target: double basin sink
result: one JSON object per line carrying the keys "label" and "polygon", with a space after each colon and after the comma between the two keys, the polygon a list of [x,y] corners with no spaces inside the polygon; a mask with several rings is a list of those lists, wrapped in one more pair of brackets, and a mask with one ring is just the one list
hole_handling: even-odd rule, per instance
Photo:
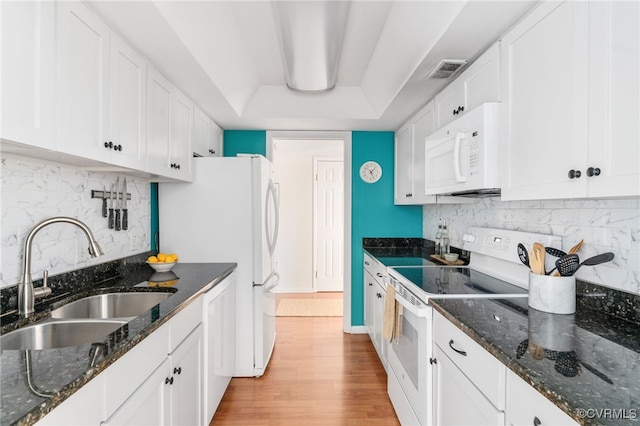
{"label": "double basin sink", "polygon": [[62,306],[52,311],[49,318],[35,324],[23,327],[0,336],[0,350],[40,350],[76,346],[97,341],[117,330],[134,318],[142,314],[170,297],[174,293],[168,292],[123,292],[103,294],[86,297]]}

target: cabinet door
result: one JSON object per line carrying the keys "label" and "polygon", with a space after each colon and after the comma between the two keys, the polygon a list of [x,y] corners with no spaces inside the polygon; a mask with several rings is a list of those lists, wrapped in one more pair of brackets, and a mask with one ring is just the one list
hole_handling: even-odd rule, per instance
{"label": "cabinet door", "polygon": [[395,149],[395,204],[411,204],[413,195],[413,166],[412,162],[413,152],[413,126],[410,122],[396,132]]}
{"label": "cabinet door", "polygon": [[431,101],[422,109],[413,122],[413,154],[412,167],[413,193],[414,203],[420,204],[426,202],[431,198],[426,195],[425,180],[425,139],[435,131],[435,113],[434,102]]}
{"label": "cabinet door", "polygon": [[57,111],[58,115],[57,128],[56,149],[66,153],[97,160],[104,160],[105,154],[104,146],[109,129],[109,46],[110,30],[92,11],[79,2],[64,1],[56,3],[58,10],[58,50],[57,54],[58,76]]}
{"label": "cabinet door", "polygon": [[465,89],[463,79],[457,78],[439,93],[435,97],[435,106],[436,128],[440,128],[445,125],[453,121],[463,113],[465,101]]}
{"label": "cabinet door", "polygon": [[550,401],[523,380],[508,370],[506,382],[506,424],[515,426],[542,425],[566,425],[564,426],[576,425],[577,423]]}
{"label": "cabinet door", "polygon": [[145,166],[145,147],[146,75],[146,65],[144,59],[126,43],[113,33],[111,39],[111,53],[110,57],[111,67],[111,112],[110,116],[111,128],[109,144],[105,145],[105,149],[110,152],[109,163],[129,167],[139,170],[143,170]]}
{"label": "cabinet door", "polygon": [[223,129],[214,122],[210,120],[209,142],[208,155],[215,157],[221,157],[223,154]]}
{"label": "cabinet door", "polygon": [[374,326],[374,303],[376,288],[375,280],[369,271],[365,269],[364,274],[364,295],[365,299],[364,308],[364,320],[365,326],[370,337],[372,341],[375,345]]}
{"label": "cabinet door", "polygon": [[373,303],[374,303],[374,340],[377,344],[378,354],[386,371],[387,362],[388,344],[383,335],[383,322],[385,303],[386,290],[376,279],[374,286],[375,295]]}
{"label": "cabinet door", "polygon": [[192,180],[192,156],[193,152],[192,147],[192,127],[193,105],[191,100],[175,89],[172,103],[171,124],[170,158],[171,176],[183,180]]}
{"label": "cabinet door", "polygon": [[53,410],[42,419],[36,423],[39,426],[55,426],[59,425],[72,426],[76,425],[83,426],[93,424],[99,424],[104,419],[105,405],[104,401],[105,387],[105,374],[100,374],[82,387]]}
{"label": "cabinet door", "polygon": [[0,138],[29,145],[46,148],[52,148],[54,139],[54,78],[55,2],[0,2],[1,45],[0,50],[2,68],[0,86],[0,120]]}
{"label": "cabinet door", "polygon": [[167,380],[170,376],[170,364],[169,360],[165,360],[136,390],[114,413],[109,419],[101,424],[108,426],[118,426],[122,425],[141,426],[170,425],[169,412],[169,394],[171,387]]}
{"label": "cabinet door", "polygon": [[496,43],[485,52],[466,69],[461,77],[463,78],[465,89],[464,112],[469,112],[484,103],[489,102],[500,102],[500,97],[499,76],[500,70],[499,53],[499,43]]}
{"label": "cabinet door", "polygon": [[590,65],[589,158],[585,166],[589,188],[589,197],[634,196],[640,195],[640,89],[640,4],[636,2],[613,1],[607,2],[596,1],[589,4],[590,48]]}
{"label": "cabinet door", "polygon": [[434,376],[435,418],[434,424],[442,426],[453,425],[504,425],[504,413],[493,406],[473,384],[455,365],[440,348],[438,345],[434,345],[435,367],[436,372]]}
{"label": "cabinet door", "polygon": [[568,198],[585,197],[587,192],[585,166],[587,155],[586,139],[587,121],[587,64],[587,10],[589,5],[585,2],[544,2],[503,38],[501,45],[502,53],[503,108],[506,134],[505,173],[503,177],[502,198],[506,200]]}
{"label": "cabinet door", "polygon": [[171,390],[170,416],[172,425],[199,425],[204,423],[202,418],[203,388],[203,326],[199,325],[175,350],[170,356],[172,377]]}
{"label": "cabinet door", "polygon": [[195,106],[193,114],[193,152],[199,156],[209,156],[209,144],[210,120],[208,116],[198,108]]}
{"label": "cabinet door", "polygon": [[148,66],[147,79],[147,144],[146,148],[147,158],[147,171],[164,176],[168,173],[169,161],[169,148],[171,136],[171,107],[173,86],[170,82],[154,69]]}

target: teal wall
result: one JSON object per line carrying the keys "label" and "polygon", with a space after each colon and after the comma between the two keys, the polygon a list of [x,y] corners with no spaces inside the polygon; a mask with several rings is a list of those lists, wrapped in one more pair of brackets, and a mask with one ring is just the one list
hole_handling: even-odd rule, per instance
{"label": "teal wall", "polygon": [[258,130],[224,130],[223,156],[228,157],[236,156],[238,153],[260,154],[266,157],[266,131]]}
{"label": "teal wall", "polygon": [[[394,132],[368,132],[358,131],[352,133],[352,229],[351,242],[352,246],[351,299],[351,324],[355,326],[364,325],[363,262],[362,237],[422,237],[422,206],[394,206]],[[234,156],[240,153],[257,153],[266,156],[266,131],[224,130],[224,156]],[[382,178],[374,184],[364,183],[359,177],[359,168],[364,162],[371,160],[377,161],[383,168]],[[158,228],[157,184],[151,183],[151,249],[155,250],[155,233]]]}
{"label": "teal wall", "polygon": [[[364,325],[363,262],[362,237],[413,237],[422,238],[422,206],[394,206],[394,132],[352,132],[352,221],[351,240],[352,246],[351,263],[352,267],[351,276],[352,289],[351,306],[351,324],[355,326]],[[383,172],[380,180],[372,184],[364,183],[359,176],[359,168],[365,161],[374,160],[381,165]]]}

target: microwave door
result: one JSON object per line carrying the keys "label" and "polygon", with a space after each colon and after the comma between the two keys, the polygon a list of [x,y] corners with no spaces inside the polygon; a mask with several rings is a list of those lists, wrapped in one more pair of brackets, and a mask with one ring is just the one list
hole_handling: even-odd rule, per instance
{"label": "microwave door", "polygon": [[440,194],[444,191],[452,191],[459,190],[467,180],[469,168],[469,147],[467,134],[463,132],[452,132],[451,135],[441,138],[427,139],[425,150],[425,190],[427,195]]}

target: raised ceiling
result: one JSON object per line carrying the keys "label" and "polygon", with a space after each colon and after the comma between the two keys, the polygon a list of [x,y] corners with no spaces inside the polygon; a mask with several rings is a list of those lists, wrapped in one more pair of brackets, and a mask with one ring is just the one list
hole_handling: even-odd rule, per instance
{"label": "raised ceiling", "polygon": [[471,61],[502,35],[535,5],[538,1],[351,1],[336,88],[327,93],[307,94],[291,91],[285,85],[282,54],[274,22],[273,7],[270,1],[126,1],[90,1],[95,10],[220,125],[226,129],[319,130],[394,130],[451,81],[425,78],[442,59],[465,59]]}

